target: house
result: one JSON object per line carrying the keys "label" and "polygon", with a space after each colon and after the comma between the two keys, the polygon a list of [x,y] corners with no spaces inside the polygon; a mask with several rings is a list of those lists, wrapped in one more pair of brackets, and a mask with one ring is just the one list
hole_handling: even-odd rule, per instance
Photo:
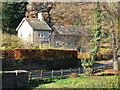
{"label": "house", "polygon": [[18,37],[27,42],[33,43],[38,45],[41,44],[49,44],[50,40],[50,36],[51,30],[52,30],[44,20],[42,16],[42,13],[38,13],[38,18],[26,18],[26,17],[22,19],[22,20],[16,29],[17,32],[18,30]]}
{"label": "house", "polygon": [[80,46],[81,43],[81,46],[83,42],[83,44],[87,43],[87,41],[89,42],[91,38],[90,38],[92,35],[92,31],[87,27],[80,26],[74,25],[53,25],[49,26],[53,29],[53,32],[51,34],[51,46],[58,48],[62,47],[70,49],[75,49]]}
{"label": "house", "polygon": [[[62,47],[70,49],[75,49],[80,46],[79,45],[79,44],[86,43],[86,41],[89,41],[91,36],[91,30],[86,27],[79,26],[75,25],[68,25],[54,24],[50,24],[48,25],[44,20],[42,16],[42,13],[38,13],[38,18],[26,18],[26,17],[22,19],[22,20],[16,29],[17,32],[18,30],[18,37],[27,42],[29,42],[39,46],[41,45],[45,45],[46,44],[52,46],[50,47],[60,48]],[[87,38],[88,40],[85,39]]]}

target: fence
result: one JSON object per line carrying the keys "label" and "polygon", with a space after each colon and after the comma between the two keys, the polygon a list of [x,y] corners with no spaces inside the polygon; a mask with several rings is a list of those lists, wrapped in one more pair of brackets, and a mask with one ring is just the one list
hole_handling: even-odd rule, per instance
{"label": "fence", "polygon": [[[84,71],[83,68],[80,68],[74,69],[71,68],[66,70],[60,69],[62,70],[58,70],[54,71],[56,70],[48,71],[34,72],[29,72],[29,80],[34,79],[46,78],[51,77],[58,76],[69,75],[71,73],[77,73],[77,74],[81,73],[81,75]],[[112,65],[101,65],[103,66],[95,67],[94,69],[94,73],[98,72],[102,72],[104,70],[112,68]]]}
{"label": "fence", "polygon": [[83,73],[83,69],[77,68],[78,69],[74,69],[70,68],[71,69],[63,70],[65,69],[57,70],[48,71],[34,72],[30,72],[29,75],[29,80],[33,79],[44,78],[52,77],[56,76],[60,76],[67,75],[71,73]]}
{"label": "fence", "polygon": [[112,68],[112,64],[108,65],[110,64],[105,64],[107,65],[102,65],[98,67],[95,67],[94,69],[94,73],[98,72],[102,72],[103,70],[110,69]]}

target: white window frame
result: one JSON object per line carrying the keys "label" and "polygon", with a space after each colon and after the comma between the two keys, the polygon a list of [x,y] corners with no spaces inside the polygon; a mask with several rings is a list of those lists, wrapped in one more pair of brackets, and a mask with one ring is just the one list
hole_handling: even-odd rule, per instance
{"label": "white window frame", "polygon": [[40,38],[44,38],[44,34],[38,33],[38,37]]}

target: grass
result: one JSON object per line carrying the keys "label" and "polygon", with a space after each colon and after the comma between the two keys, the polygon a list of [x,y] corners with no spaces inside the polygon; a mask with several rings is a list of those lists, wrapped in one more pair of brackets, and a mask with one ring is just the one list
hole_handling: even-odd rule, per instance
{"label": "grass", "polygon": [[48,78],[40,80],[38,79],[32,80],[31,85],[37,85],[33,87],[42,88],[118,88],[118,76],[115,75],[111,76],[98,76],[88,77],[84,77],[80,75],[76,78],[68,78],[68,76],[60,77],[61,76],[57,77]]}

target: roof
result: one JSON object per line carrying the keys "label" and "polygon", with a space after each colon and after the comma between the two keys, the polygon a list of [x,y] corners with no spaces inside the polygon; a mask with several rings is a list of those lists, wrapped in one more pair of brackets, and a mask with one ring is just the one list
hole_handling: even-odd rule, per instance
{"label": "roof", "polygon": [[[29,24],[33,29],[34,30],[51,30],[51,29],[47,24],[45,21],[42,21],[36,18],[24,18]],[[17,29],[15,30],[19,30],[18,29],[21,25],[23,22],[22,20],[21,22]]]}
{"label": "roof", "polygon": [[59,25],[54,25],[53,24],[52,29],[56,30],[59,34],[64,35],[80,35],[80,34],[84,35],[88,35],[88,33],[91,34],[92,33],[90,29],[87,27],[80,26],[74,25],[61,25],[57,24]]}

